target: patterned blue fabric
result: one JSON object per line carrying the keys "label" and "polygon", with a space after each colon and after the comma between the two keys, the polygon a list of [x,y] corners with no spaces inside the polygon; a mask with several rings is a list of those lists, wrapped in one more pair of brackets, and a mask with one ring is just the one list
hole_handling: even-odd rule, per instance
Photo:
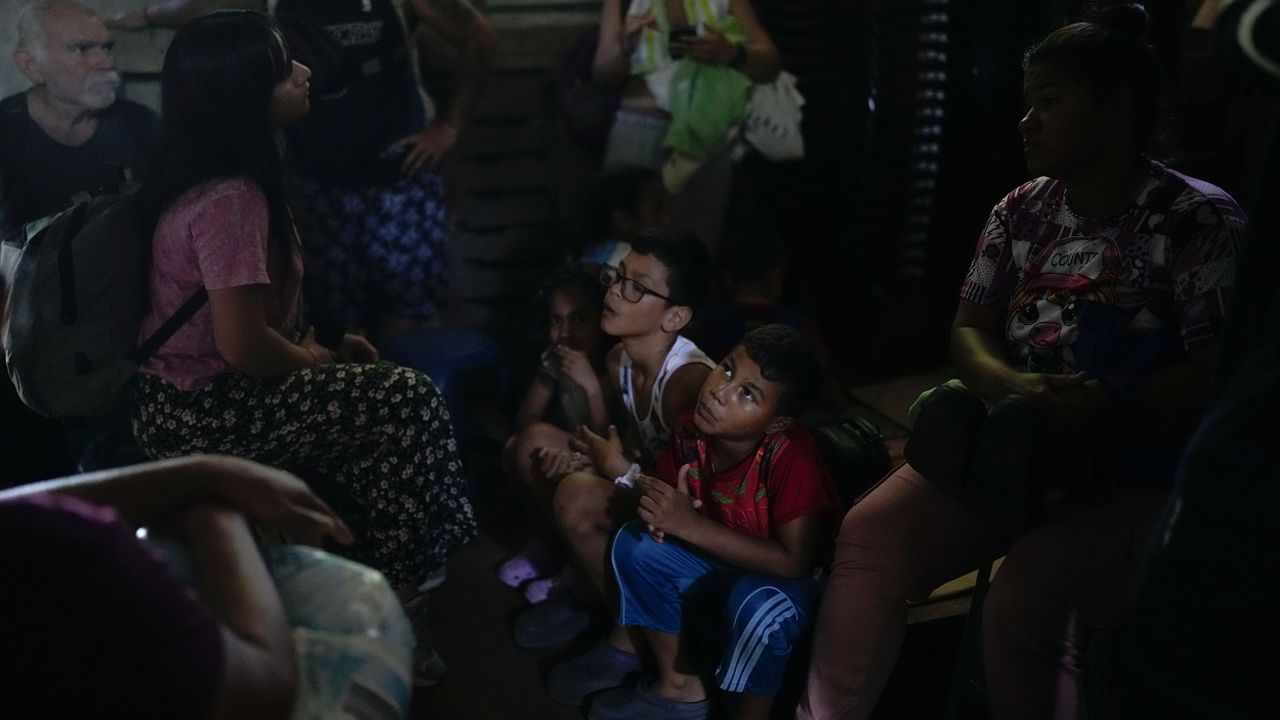
{"label": "patterned blue fabric", "polygon": [[330,187],[295,178],[291,203],[304,241],[318,266],[307,270],[325,307],[340,321],[370,327],[383,317],[428,320],[437,319],[446,309],[448,293],[447,252],[453,224],[444,204],[444,185],[440,176],[426,168],[391,185]]}

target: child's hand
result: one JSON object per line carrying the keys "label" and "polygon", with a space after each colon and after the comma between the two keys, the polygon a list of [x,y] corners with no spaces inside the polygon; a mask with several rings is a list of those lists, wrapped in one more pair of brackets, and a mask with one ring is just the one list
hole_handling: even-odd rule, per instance
{"label": "child's hand", "polygon": [[345,363],[376,364],[380,359],[379,352],[364,336],[352,333],[346,333],[343,338],[337,351],[338,361]]}
{"label": "child's hand", "polygon": [[608,426],[607,438],[595,433],[584,425],[579,428],[578,437],[570,439],[571,450],[585,454],[589,458],[596,471],[608,478],[612,478],[625,473],[630,466],[623,453],[623,446],[616,426],[612,425]]}
{"label": "child's hand", "polygon": [[534,472],[544,480],[553,480],[569,473],[589,468],[590,464],[587,458],[578,452],[571,452],[565,449],[544,447],[536,450],[533,457]]}
{"label": "child's hand", "polygon": [[647,523],[650,534],[655,541],[662,542],[668,532],[677,537],[685,536],[690,528],[698,521],[699,515],[697,511],[703,506],[701,500],[690,498],[687,477],[691,467],[687,464],[680,469],[675,489],[660,480],[642,474],[637,480],[637,488],[642,492],[638,508],[639,517]]}
{"label": "child's hand", "polygon": [[599,379],[587,355],[583,352],[564,345],[558,344],[554,346],[554,351],[558,359],[561,372],[567,377],[572,380],[590,394],[594,391],[598,393],[599,389]]}

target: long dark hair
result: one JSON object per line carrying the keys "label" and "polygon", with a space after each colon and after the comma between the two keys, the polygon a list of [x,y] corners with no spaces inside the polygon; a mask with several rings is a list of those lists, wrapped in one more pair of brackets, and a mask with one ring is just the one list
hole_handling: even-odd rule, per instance
{"label": "long dark hair", "polygon": [[1168,104],[1166,80],[1156,48],[1148,40],[1148,15],[1142,4],[1121,2],[1095,4],[1086,15],[1086,20],[1059,28],[1029,48],[1024,55],[1023,71],[1037,63],[1053,64],[1081,78],[1098,97],[1120,87],[1130,92],[1134,115],[1134,143],[1137,150],[1150,155],[1169,150],[1171,142],[1167,134]]}
{"label": "long dark hair", "polygon": [[261,12],[229,10],[208,14],[186,23],[176,34],[165,56],[161,79],[163,122],[161,143],[139,197],[142,228],[153,229],[164,209],[183,193],[207,181],[222,178],[247,177],[257,184],[267,199],[269,211],[269,237],[278,247],[287,247],[291,240],[290,223],[285,199],[283,166],[275,135],[268,117],[273,88],[291,72],[292,62],[273,19]]}

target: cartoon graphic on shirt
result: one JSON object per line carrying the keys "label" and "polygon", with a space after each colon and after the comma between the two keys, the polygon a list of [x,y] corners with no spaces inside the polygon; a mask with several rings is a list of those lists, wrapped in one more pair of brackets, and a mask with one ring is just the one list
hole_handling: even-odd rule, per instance
{"label": "cartoon graphic on shirt", "polygon": [[1083,302],[1095,302],[1110,305],[1117,302],[1117,287],[1131,277],[1132,269],[1120,253],[1114,240],[1098,236],[1091,237],[1073,236],[1048,246],[1028,264],[1010,301],[1006,325],[1006,336],[1014,345],[1014,352],[1024,370],[1032,372],[1059,373],[1072,371],[1076,366],[1072,348],[1079,335],[1079,320]]}

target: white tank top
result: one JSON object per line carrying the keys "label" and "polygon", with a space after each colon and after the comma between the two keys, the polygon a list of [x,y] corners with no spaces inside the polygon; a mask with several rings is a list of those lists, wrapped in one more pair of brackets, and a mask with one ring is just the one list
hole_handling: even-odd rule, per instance
{"label": "white tank top", "polygon": [[669,440],[669,430],[662,418],[663,397],[665,386],[676,370],[686,365],[696,363],[712,369],[717,365],[691,341],[678,335],[676,341],[669,351],[653,384],[648,414],[644,419],[638,417],[632,383],[632,361],[624,349],[620,355],[618,380],[624,404],[634,420],[644,448],[654,460],[658,458]]}

